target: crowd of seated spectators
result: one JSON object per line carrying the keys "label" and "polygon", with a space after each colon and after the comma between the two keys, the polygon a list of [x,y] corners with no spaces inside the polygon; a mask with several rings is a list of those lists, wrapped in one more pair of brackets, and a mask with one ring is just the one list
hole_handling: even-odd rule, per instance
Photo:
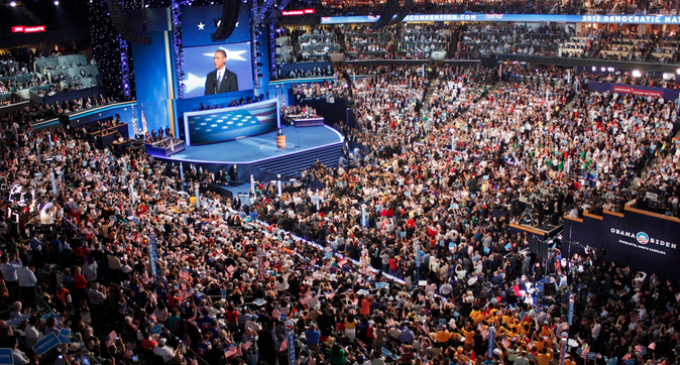
{"label": "crowd of seated spectators", "polygon": [[566,40],[573,31],[572,27],[558,28],[553,28],[546,25],[535,28],[516,24],[502,25],[490,24],[466,25],[462,40],[459,43],[460,48],[466,50],[468,55],[485,56],[504,53],[509,54],[531,55],[556,56],[559,45]]}
{"label": "crowd of seated spectators", "polygon": [[452,29],[446,24],[408,24],[404,25],[400,31],[400,40],[398,46],[398,57],[408,59],[429,59],[432,52],[448,52],[452,35]]}
{"label": "crowd of seated spectators", "polygon": [[613,30],[606,27],[596,28],[586,28],[579,34],[565,41],[560,48],[560,57],[595,58],[608,60],[668,63],[678,63],[679,57],[680,38],[673,32],[665,34],[653,33],[642,35],[635,34],[628,30],[617,29]]}
{"label": "crowd of seated spectators", "polygon": [[[568,331],[578,346],[569,347],[565,365],[576,364],[576,347],[608,358],[607,363],[671,364],[678,361],[678,283],[612,263],[604,251],[552,248],[544,260],[529,255],[527,234],[510,232],[507,217],[494,217],[494,208],[510,205],[513,199],[551,184],[565,196],[553,209],[585,204],[603,187],[584,185],[574,176],[627,160],[626,152],[643,155],[652,123],[661,122],[658,138],[666,132],[665,115],[676,113],[672,105],[580,91],[571,117],[555,123],[571,92],[569,83],[534,84],[495,80],[498,69],[447,67],[433,71],[434,77],[423,78],[418,67],[377,68],[375,75],[355,81],[361,128],[349,134],[356,146],[337,169],[316,164],[301,177],[305,185],[287,184],[280,195],[273,183],[256,183],[249,204],[215,194],[209,187],[220,175],[189,164],[182,170],[134,150],[115,157],[61,131],[36,131],[0,124],[0,178],[23,189],[4,197],[0,209],[19,213],[18,222],[0,214],[0,231],[5,248],[0,259],[0,305],[6,307],[7,321],[0,322],[0,344],[11,351],[15,364],[212,364],[288,364],[287,320],[292,322],[294,352],[302,365],[406,364],[443,365],[472,362],[487,353],[490,333],[496,331],[488,362],[523,364],[549,362],[559,357],[559,333]],[[35,343],[64,329],[71,345],[60,344],[41,358],[31,349]],[[432,102],[452,101],[424,119],[419,105],[429,85],[448,95],[436,95]],[[41,317],[33,288],[56,315]],[[537,290],[538,280],[555,278],[555,293]],[[629,148],[619,141],[623,128],[637,129]],[[200,186],[200,196],[183,192],[185,183]],[[574,300],[574,323],[567,323],[570,293]],[[321,247],[310,245],[296,237],[314,239]],[[628,174],[614,165],[609,172],[616,173]],[[589,102],[598,107],[580,112]],[[382,348],[395,355],[389,360]]]}
{"label": "crowd of seated spectators", "polygon": [[669,79],[661,77],[633,77],[630,72],[622,72],[599,72],[595,73],[587,72],[580,73],[581,77],[585,77],[591,80],[603,82],[654,87],[672,89],[679,89],[680,85],[675,77]]}
{"label": "crowd of seated spectators", "polygon": [[283,74],[281,68],[277,68],[274,79],[299,78],[322,77],[330,77],[334,75],[334,72],[330,65],[326,68],[320,67],[315,67],[311,69],[298,68],[290,70],[285,74]]}
{"label": "crowd of seated spectators", "polygon": [[346,58],[350,60],[379,59],[394,59],[397,51],[398,36],[396,27],[391,27],[384,29],[377,30],[369,25],[350,25],[341,29],[344,35],[347,48],[345,54]]}
{"label": "crowd of seated spectators", "polygon": [[[531,2],[519,0],[506,1],[490,0],[464,1],[459,0],[415,0],[411,13],[422,14],[447,14],[478,13],[485,14],[508,13],[533,14],[653,14],[678,15],[678,5],[671,1],[640,2],[631,0],[621,1],[582,2],[570,1],[565,2],[550,0]],[[317,8],[325,16],[362,15],[380,15],[385,2],[377,0],[319,0]]]}
{"label": "crowd of seated spectators", "polygon": [[91,74],[87,74],[85,70],[81,69],[79,74],[70,75],[58,70],[86,66],[80,63],[74,63],[64,67],[54,66],[44,67],[40,70],[35,70],[35,62],[45,57],[60,57],[62,53],[54,51],[47,55],[41,55],[28,50],[28,53],[14,55],[7,53],[0,54],[0,93],[12,94],[13,98],[7,98],[5,105],[13,100],[25,101],[16,93],[21,90],[30,89],[40,96],[51,96],[62,93],[94,87],[98,85],[98,78]]}
{"label": "crowd of seated spectators", "polygon": [[257,102],[263,101],[265,98],[265,94],[260,94],[259,96],[253,97],[249,95],[245,97],[243,96],[237,99],[233,99],[226,103],[212,104],[208,104],[201,102],[198,107],[193,109],[192,111],[202,111],[207,110],[220,109],[228,107],[232,107],[241,106]]}
{"label": "crowd of seated spectators", "polygon": [[23,109],[0,116],[0,122],[7,123],[17,123],[21,125],[33,124],[58,117],[59,115],[73,113],[116,102],[112,97],[106,98],[102,95],[93,95],[88,97],[70,100],[66,100],[60,103],[56,102],[49,104],[39,104],[27,106]]}
{"label": "crowd of seated spectators", "polygon": [[320,26],[322,27],[297,27],[291,31],[286,28],[280,28],[276,38],[276,56],[278,64],[329,61],[331,53],[341,53],[341,46],[338,41],[339,36],[337,32],[338,28]]}

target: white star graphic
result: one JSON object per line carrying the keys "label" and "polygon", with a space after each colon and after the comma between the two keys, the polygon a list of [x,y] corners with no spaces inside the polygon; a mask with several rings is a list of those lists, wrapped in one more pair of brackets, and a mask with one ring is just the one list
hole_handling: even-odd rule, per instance
{"label": "white star graphic", "polygon": [[199,30],[204,30],[205,26],[204,22],[203,24],[201,21],[198,25]]}
{"label": "white star graphic", "polygon": [[185,93],[189,93],[195,89],[204,88],[205,86],[206,77],[205,76],[201,77],[195,75],[191,73],[187,73],[187,78],[184,82],[185,86]]}

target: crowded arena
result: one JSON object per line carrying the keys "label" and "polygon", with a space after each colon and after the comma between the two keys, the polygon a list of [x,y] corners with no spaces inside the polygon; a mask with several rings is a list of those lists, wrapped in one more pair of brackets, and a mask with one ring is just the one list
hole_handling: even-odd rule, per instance
{"label": "crowded arena", "polygon": [[678,3],[666,1],[382,0],[147,0],[142,2],[122,0],[0,1],[0,364],[101,365],[667,365],[680,364],[680,137],[680,49]]}

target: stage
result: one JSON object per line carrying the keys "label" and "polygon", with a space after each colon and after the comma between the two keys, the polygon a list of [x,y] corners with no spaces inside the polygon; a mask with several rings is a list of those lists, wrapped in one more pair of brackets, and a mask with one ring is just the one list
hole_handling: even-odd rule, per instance
{"label": "stage", "polygon": [[251,173],[259,181],[274,180],[280,173],[282,180],[298,176],[302,170],[307,169],[319,159],[326,166],[337,166],[342,150],[344,139],[341,133],[328,126],[303,127],[302,128],[282,127],[282,131],[286,138],[286,149],[277,149],[276,142],[278,131],[274,131],[225,142],[201,145],[186,146],[185,150],[171,156],[151,155],[156,159],[172,163],[178,163],[193,164],[215,172],[221,169],[228,171],[236,164],[238,173],[237,184],[249,183]]}

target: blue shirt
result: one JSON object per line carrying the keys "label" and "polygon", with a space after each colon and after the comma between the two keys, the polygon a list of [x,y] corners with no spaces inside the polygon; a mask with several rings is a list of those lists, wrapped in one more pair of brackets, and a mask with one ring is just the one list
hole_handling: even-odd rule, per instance
{"label": "blue shirt", "polygon": [[318,330],[313,330],[309,329],[305,331],[305,335],[307,340],[307,344],[310,345],[318,345],[320,341],[321,332]]}

